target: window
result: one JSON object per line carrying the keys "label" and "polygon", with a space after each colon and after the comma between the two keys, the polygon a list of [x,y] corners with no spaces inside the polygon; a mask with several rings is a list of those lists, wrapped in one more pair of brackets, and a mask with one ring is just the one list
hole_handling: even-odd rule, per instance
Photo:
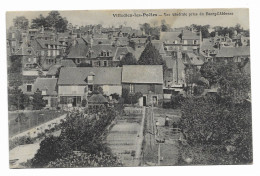
{"label": "window", "polygon": [[11,44],[14,48],[16,45],[16,41],[12,41]]}
{"label": "window", "polygon": [[41,51],[41,56],[44,56],[44,51]]}
{"label": "window", "polygon": [[134,85],[132,84],[130,84],[130,92],[133,93],[134,91]]}
{"label": "window", "polygon": [[48,56],[51,56],[51,50],[48,50]]}
{"label": "window", "polygon": [[42,90],[42,95],[47,95],[47,90]]}
{"label": "window", "polygon": [[92,92],[93,90],[93,85],[88,85],[88,92]]}
{"label": "window", "polygon": [[193,44],[197,44],[197,40],[193,40]]}
{"label": "window", "polygon": [[187,44],[187,40],[184,40],[184,44]]}
{"label": "window", "polygon": [[27,92],[32,92],[32,85],[27,85]]}
{"label": "window", "polygon": [[107,56],[109,56],[109,52],[107,52]]}
{"label": "window", "polygon": [[155,85],[151,84],[150,86],[150,90],[151,92],[155,92]]}
{"label": "window", "polygon": [[56,55],[60,55],[60,54],[59,50],[56,50]]}
{"label": "window", "polygon": [[104,61],[104,66],[107,67],[107,61]]}

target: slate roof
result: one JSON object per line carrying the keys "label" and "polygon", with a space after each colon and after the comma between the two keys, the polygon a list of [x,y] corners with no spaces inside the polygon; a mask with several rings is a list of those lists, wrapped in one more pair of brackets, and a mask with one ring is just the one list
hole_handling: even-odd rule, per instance
{"label": "slate roof", "polygon": [[199,40],[200,38],[200,36],[196,33],[189,31],[185,30],[182,35],[182,39],[185,40],[189,39],[192,40]]}
{"label": "slate roof", "polygon": [[[36,55],[35,50],[31,47],[26,46],[26,45],[25,41],[16,52],[14,55],[27,56],[32,55]],[[30,50],[31,53],[29,53]]]}
{"label": "slate roof", "polygon": [[107,51],[105,52],[110,51],[111,53],[112,54],[108,57],[114,57],[115,55],[116,49],[117,48],[111,45],[99,44],[101,45],[96,45],[89,49],[91,52],[92,50],[91,58],[96,58],[100,56],[101,51]]}
{"label": "slate roof", "polygon": [[136,43],[138,43],[145,44],[147,40],[147,38],[131,38],[131,42],[132,41]]}
{"label": "slate roof", "polygon": [[68,58],[86,58],[87,52],[88,54],[89,48],[84,44],[78,44],[76,45],[71,47],[70,51],[67,57]]}
{"label": "slate roof", "polygon": [[243,56],[250,56],[250,48],[247,46],[243,46],[241,47],[224,47],[220,48],[219,52],[217,53],[216,57],[228,57]]}
{"label": "slate roof", "polygon": [[170,44],[171,43],[176,40],[177,40],[179,44],[181,40],[180,36],[181,38],[181,32],[179,31],[175,31],[173,32],[161,32],[160,36],[160,40],[163,42],[167,42],[167,40]]}
{"label": "slate roof", "polygon": [[108,101],[103,95],[99,94],[93,94],[88,100],[89,103],[94,104],[99,104],[108,103]]}
{"label": "slate roof", "polygon": [[58,83],[60,85],[87,85],[86,78],[93,73],[95,74],[94,79],[94,84],[101,85],[120,85],[121,83],[121,74],[122,68],[114,67],[62,67],[60,73]]}
{"label": "slate roof", "polygon": [[33,92],[35,92],[38,88],[41,92],[43,90],[47,90],[46,93],[48,95],[57,95],[56,87],[57,83],[57,78],[40,78],[38,77],[35,82],[33,88]]}
{"label": "slate roof", "polygon": [[123,66],[122,77],[122,83],[144,83],[163,84],[163,70],[162,65],[125,65]]}
{"label": "slate roof", "polygon": [[203,65],[204,62],[203,61],[200,57],[195,54],[191,52],[188,52],[187,55],[190,60],[188,61],[193,65]]}
{"label": "slate roof", "polygon": [[68,59],[69,60],[65,59],[67,60],[61,60],[61,66],[64,67],[76,67],[76,65],[72,60]]}
{"label": "slate roof", "polygon": [[129,52],[130,52],[127,47],[117,47],[115,54],[114,61],[120,61],[120,55],[125,55]]}
{"label": "slate roof", "polygon": [[62,66],[58,64],[51,66],[46,74],[48,76],[54,76],[58,73],[58,69]]}
{"label": "slate roof", "polygon": [[132,28],[130,27],[122,27],[121,31],[122,33],[126,33],[130,34],[132,30]]}
{"label": "slate roof", "polygon": [[214,48],[214,43],[213,39],[209,38],[205,38],[205,40],[204,38],[201,44],[201,48],[202,52],[204,50],[216,50],[216,48]]}
{"label": "slate roof", "polygon": [[158,50],[160,54],[165,54],[166,52],[165,53],[163,42],[159,40],[152,40],[151,42],[154,47]]}
{"label": "slate roof", "polygon": [[47,44],[52,45],[57,45],[61,46],[63,45],[59,43],[59,42],[51,40],[46,40],[36,39],[36,40],[43,49],[46,49],[47,48]]}

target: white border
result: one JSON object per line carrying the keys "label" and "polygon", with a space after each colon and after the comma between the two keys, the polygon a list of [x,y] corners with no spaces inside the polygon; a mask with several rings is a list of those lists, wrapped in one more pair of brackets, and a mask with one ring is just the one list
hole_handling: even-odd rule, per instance
{"label": "white border", "polygon": [[[260,58],[258,55],[260,38],[259,37],[260,30],[259,21],[259,5],[258,1],[248,0],[216,0],[212,1],[206,0],[183,0],[179,1],[169,0],[115,0],[99,1],[73,0],[62,1],[46,0],[8,0],[1,3],[0,34],[0,68],[1,81],[0,88],[1,105],[0,107],[2,116],[0,117],[1,153],[0,157],[1,159],[1,175],[24,175],[28,176],[35,175],[56,175],[114,175],[166,175],[205,175],[209,176],[216,175],[241,175],[245,176],[250,175],[260,175],[259,154],[259,122],[260,115],[258,110],[260,105],[259,86],[259,78],[256,76],[259,75]],[[12,170],[8,168],[9,164],[8,153],[8,129],[7,106],[7,75],[6,58],[5,11],[37,10],[78,10],[101,9],[163,9],[167,8],[246,8],[250,8],[251,55],[252,85],[253,113],[253,134],[254,138],[253,142],[254,152],[254,164],[246,166],[192,166],[188,167],[184,166],[177,167],[175,166],[171,167],[121,168],[99,168],[77,169],[34,169]]]}

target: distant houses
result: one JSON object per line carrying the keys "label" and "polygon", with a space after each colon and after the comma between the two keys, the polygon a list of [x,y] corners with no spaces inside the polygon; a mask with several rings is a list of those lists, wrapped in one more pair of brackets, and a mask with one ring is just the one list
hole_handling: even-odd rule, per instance
{"label": "distant houses", "polygon": [[[11,56],[22,61],[22,84],[20,87],[25,94],[32,96],[37,90],[41,91],[48,108],[59,105],[70,106],[81,106],[84,99],[89,100],[93,99],[92,105],[99,99],[104,102],[104,98],[109,99],[113,93],[121,96],[124,89],[128,90],[131,95],[139,92],[143,95],[138,101],[138,105],[145,106],[152,104],[159,105],[162,100],[170,100],[172,95],[183,94],[185,87],[187,87],[187,70],[191,68],[195,70],[199,71],[205,62],[222,62],[226,63],[231,61],[239,64],[240,68],[250,75],[250,39],[243,34],[235,32],[231,37],[229,34],[219,35],[216,31],[214,36],[202,39],[201,31],[185,28],[171,29],[166,32],[160,31],[158,40],[154,40],[150,33],[148,36],[144,31],[127,26],[113,27],[102,27],[102,25],[89,25],[82,27],[76,27],[70,26],[69,30],[63,33],[59,33],[55,31],[46,30],[42,27],[38,29],[30,29],[26,31],[12,28],[7,32],[8,65],[10,65]],[[147,44],[150,42],[159,53],[164,61],[167,68],[165,68],[161,65],[123,65],[119,63],[127,53],[131,53],[138,61]],[[103,97],[99,96],[92,96],[97,88],[102,88]]]}

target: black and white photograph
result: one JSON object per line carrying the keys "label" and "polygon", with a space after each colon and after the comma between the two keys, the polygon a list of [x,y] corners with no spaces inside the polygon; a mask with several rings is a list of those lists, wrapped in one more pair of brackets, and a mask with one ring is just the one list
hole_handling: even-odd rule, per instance
{"label": "black and white photograph", "polygon": [[8,124],[9,168],[14,169],[49,168],[126,167],[186,166],[219,165],[253,165],[251,89],[251,74],[249,8],[216,8],[214,9],[188,9],[82,10],[16,11],[6,11],[6,49],[8,104]]}

